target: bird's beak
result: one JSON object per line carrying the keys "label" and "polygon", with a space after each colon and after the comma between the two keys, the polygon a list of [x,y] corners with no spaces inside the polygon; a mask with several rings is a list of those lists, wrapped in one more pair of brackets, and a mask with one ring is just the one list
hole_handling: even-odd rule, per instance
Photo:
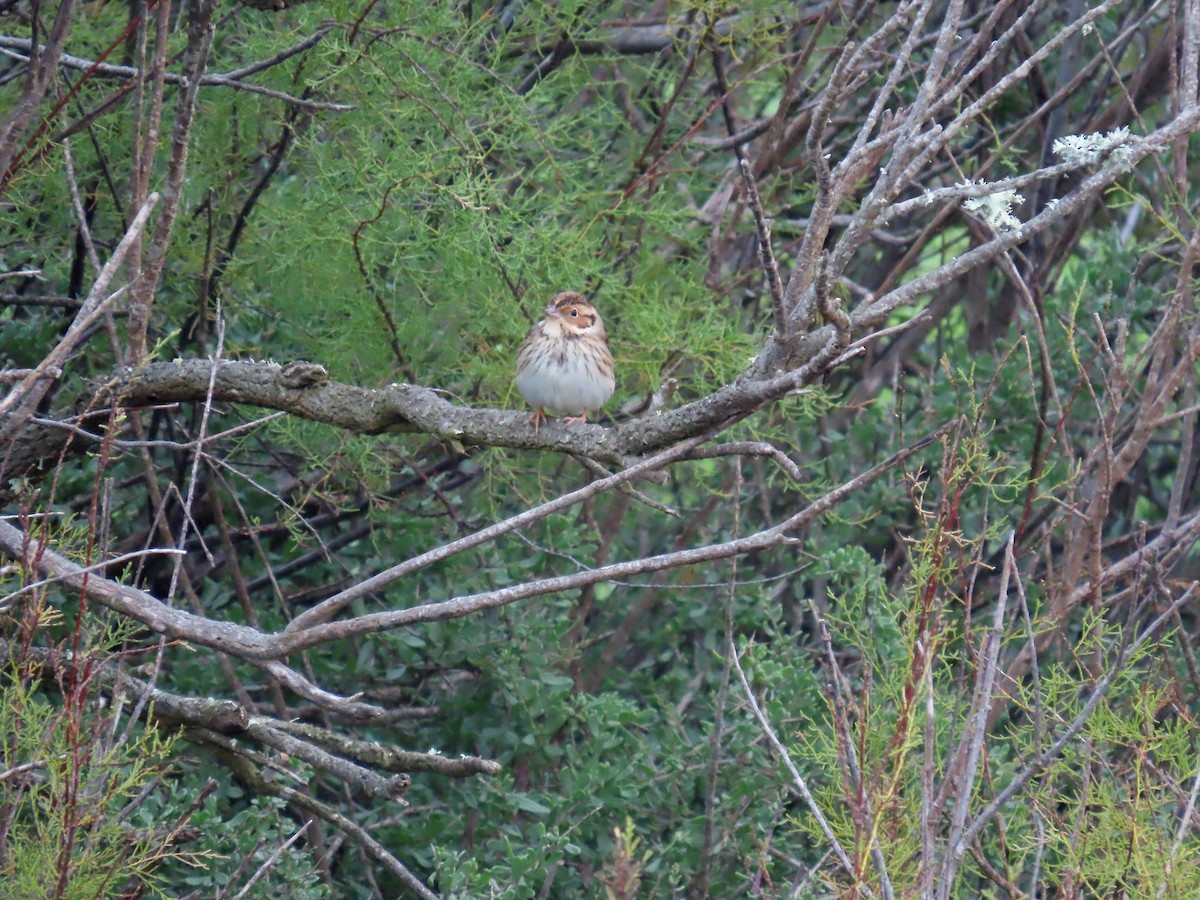
{"label": "bird's beak", "polygon": [[556,305],[553,303],[549,303],[545,310],[545,311],[548,316],[557,316],[558,314]]}

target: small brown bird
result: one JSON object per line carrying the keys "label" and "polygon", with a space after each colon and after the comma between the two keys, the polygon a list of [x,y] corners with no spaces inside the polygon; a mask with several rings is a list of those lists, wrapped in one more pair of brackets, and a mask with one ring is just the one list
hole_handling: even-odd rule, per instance
{"label": "small brown bird", "polygon": [[565,417],[562,421],[573,424],[585,422],[588,411],[599,408],[612,396],[615,387],[613,363],[603,322],[594,308],[584,296],[576,292],[562,292],[545,308],[546,316],[531,328],[519,349],[517,357],[516,384],[519,393],[534,410],[532,418],[536,432],[546,417],[546,412]]}

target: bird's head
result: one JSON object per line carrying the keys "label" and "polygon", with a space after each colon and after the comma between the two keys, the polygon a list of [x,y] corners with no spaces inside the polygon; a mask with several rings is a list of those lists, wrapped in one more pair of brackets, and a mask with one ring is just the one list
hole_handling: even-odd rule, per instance
{"label": "bird's head", "polygon": [[557,295],[546,308],[546,315],[549,321],[555,323],[567,334],[580,334],[598,326],[602,330],[603,326],[596,310],[582,294],[568,290]]}

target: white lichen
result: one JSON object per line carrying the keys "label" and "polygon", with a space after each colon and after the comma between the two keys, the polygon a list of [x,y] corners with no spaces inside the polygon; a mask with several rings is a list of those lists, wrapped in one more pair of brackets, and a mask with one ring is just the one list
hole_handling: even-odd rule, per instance
{"label": "white lichen", "polygon": [[965,199],[962,205],[965,210],[978,215],[998,230],[1012,230],[1020,227],[1021,222],[1012,212],[1013,207],[1024,202],[1025,198],[1012,188],[983,196]]}
{"label": "white lichen", "polygon": [[1052,146],[1053,152],[1068,164],[1083,166],[1099,162],[1108,153],[1119,163],[1128,163],[1133,152],[1129,146],[1130,134],[1126,126],[1104,133],[1096,133],[1064,136],[1057,139]]}

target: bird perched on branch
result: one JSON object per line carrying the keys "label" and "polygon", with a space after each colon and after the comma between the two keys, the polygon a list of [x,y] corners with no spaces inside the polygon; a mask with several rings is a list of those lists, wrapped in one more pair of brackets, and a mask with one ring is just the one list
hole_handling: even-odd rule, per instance
{"label": "bird perched on branch", "polygon": [[582,294],[568,291],[558,294],[546,308],[544,318],[530,329],[517,354],[516,385],[520,394],[534,410],[532,418],[536,433],[546,418],[546,412],[564,417],[563,422],[572,424],[585,422],[588,411],[600,408],[612,395],[615,387],[613,363],[603,322],[593,306]]}

